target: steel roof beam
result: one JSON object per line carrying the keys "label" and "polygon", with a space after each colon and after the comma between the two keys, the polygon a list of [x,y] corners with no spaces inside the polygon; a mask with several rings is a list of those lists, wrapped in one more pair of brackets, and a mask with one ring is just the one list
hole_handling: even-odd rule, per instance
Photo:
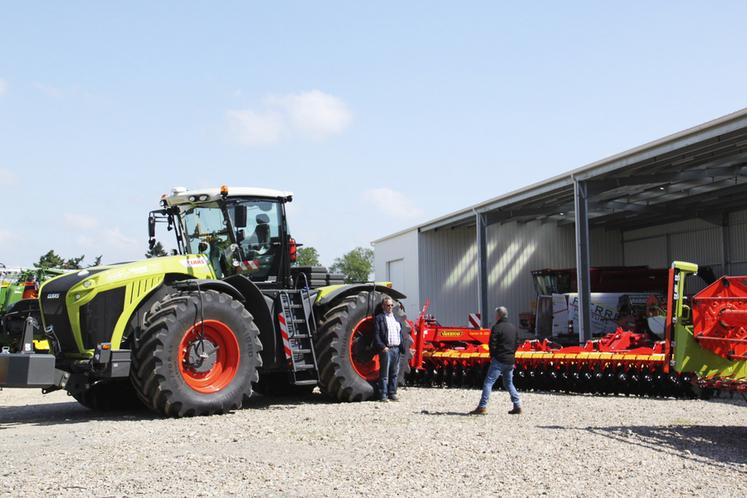
{"label": "steel roof beam", "polygon": [[728,178],[740,176],[745,168],[745,165],[741,164],[736,166],[720,167],[673,172],[610,178],[599,180],[590,180],[589,185],[592,195],[599,194],[617,188],[631,186],[665,184],[674,184],[682,181],[693,180],[698,180],[706,178]]}

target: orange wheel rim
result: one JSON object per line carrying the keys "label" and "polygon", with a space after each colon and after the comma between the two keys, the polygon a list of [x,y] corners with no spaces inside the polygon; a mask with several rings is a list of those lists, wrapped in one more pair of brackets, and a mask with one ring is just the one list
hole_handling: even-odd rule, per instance
{"label": "orange wheel rim", "polygon": [[185,333],[180,341],[178,359],[179,370],[184,381],[191,389],[204,394],[212,394],[220,391],[230,384],[237,374],[240,363],[240,348],[236,336],[230,327],[221,321],[213,320],[206,320],[192,326]]}
{"label": "orange wheel rim", "polygon": [[374,322],[373,318],[369,316],[359,321],[354,327],[352,331],[349,343],[349,357],[354,370],[359,376],[369,382],[373,382],[379,380],[380,370],[380,364],[379,355],[372,352],[370,346],[374,331]]}

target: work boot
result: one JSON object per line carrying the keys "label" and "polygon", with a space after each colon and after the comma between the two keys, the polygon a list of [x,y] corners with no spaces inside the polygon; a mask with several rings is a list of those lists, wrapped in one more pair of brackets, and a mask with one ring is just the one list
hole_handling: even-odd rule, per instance
{"label": "work boot", "polygon": [[378,399],[379,402],[389,402],[389,399],[385,397]]}
{"label": "work boot", "polygon": [[394,402],[400,401],[397,395],[392,395],[387,398],[391,401]]}
{"label": "work boot", "polygon": [[477,408],[470,412],[468,413],[471,415],[485,415],[488,413],[486,408],[480,407],[478,406]]}
{"label": "work boot", "polygon": [[508,410],[508,414],[514,415],[515,414],[521,414],[522,411],[520,406],[514,406],[509,412]]}

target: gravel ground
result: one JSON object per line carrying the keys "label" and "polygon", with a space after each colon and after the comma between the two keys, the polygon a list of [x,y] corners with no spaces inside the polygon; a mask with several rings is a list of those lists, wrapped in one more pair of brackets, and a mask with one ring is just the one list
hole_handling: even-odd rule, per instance
{"label": "gravel ground", "polygon": [[439,495],[466,496],[601,496],[746,496],[747,479],[747,406],[744,401],[689,401],[524,393],[525,414],[508,416],[509,403],[505,392],[494,392],[488,416],[464,416],[480,398],[478,390],[402,389],[400,403],[328,404],[319,394],[301,398],[254,398],[249,408],[226,415],[187,419],[159,419],[146,412],[102,416],[91,413],[61,392],[44,396],[34,390],[0,390],[0,494],[10,496],[70,495],[95,496],[149,495],[186,496],[218,495],[347,496]]}

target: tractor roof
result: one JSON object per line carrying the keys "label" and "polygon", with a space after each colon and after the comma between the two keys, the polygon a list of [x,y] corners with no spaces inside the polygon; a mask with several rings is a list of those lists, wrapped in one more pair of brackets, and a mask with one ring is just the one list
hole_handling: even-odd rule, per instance
{"label": "tractor roof", "polygon": [[[188,189],[184,187],[174,187],[169,194],[163,198],[169,206],[185,204],[196,202],[203,202],[211,200],[218,200],[221,196],[221,188],[216,188]],[[228,197],[255,197],[276,199],[281,198],[289,201],[292,197],[292,192],[264,188],[244,187],[228,187]]]}

